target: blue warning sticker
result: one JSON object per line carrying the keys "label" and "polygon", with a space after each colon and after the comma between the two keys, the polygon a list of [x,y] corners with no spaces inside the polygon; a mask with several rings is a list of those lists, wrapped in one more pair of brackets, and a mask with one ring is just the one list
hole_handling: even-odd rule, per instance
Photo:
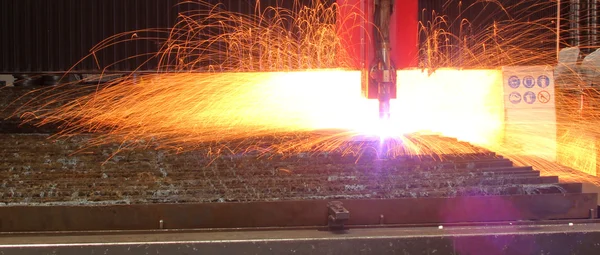
{"label": "blue warning sticker", "polygon": [[508,80],[508,84],[511,88],[515,89],[519,87],[520,85],[520,79],[516,76],[511,76]]}
{"label": "blue warning sticker", "polygon": [[545,75],[538,76],[537,83],[540,88],[545,88],[549,86],[550,85],[550,81],[549,77]]}
{"label": "blue warning sticker", "polygon": [[536,95],[535,93],[531,91],[527,91],[523,96],[523,101],[524,101],[528,104],[532,104],[536,102]]}
{"label": "blue warning sticker", "polygon": [[535,86],[535,80],[533,76],[525,76],[523,79],[523,83],[524,87],[529,88],[531,88]]}
{"label": "blue warning sticker", "polygon": [[514,104],[517,104],[521,102],[522,98],[521,94],[517,92],[513,92],[509,94],[509,101]]}

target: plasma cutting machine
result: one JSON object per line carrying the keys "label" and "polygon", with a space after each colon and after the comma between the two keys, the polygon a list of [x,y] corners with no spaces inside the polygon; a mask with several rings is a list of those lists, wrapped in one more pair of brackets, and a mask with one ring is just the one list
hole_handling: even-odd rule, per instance
{"label": "plasma cutting machine", "polygon": [[[440,155],[409,155],[382,160],[370,150],[356,155],[342,151],[322,153],[300,153],[283,157],[279,155],[258,158],[252,155],[226,154],[217,159],[209,158],[204,147],[194,152],[167,154],[161,151],[140,150],[106,161],[107,153],[120,148],[118,144],[92,148],[84,155],[74,155],[90,136],[85,134],[63,142],[52,142],[48,137],[55,131],[0,122],[0,254],[149,254],[366,254],[547,254],[596,254],[600,235],[597,194],[584,191],[581,183],[566,182],[557,176],[540,176],[540,171],[528,166],[518,166],[511,160],[488,150],[450,138],[420,135],[408,135],[402,139],[424,149],[434,143],[441,148],[447,145],[460,147],[464,151]],[[401,28],[404,18],[416,23],[417,1],[369,0],[348,1],[365,6],[370,36],[356,36],[360,49],[356,55],[364,62],[357,65],[363,72],[363,93],[367,98],[380,100],[379,117],[390,118],[389,101],[396,96],[396,68],[405,68],[413,57],[397,43],[400,36],[403,43],[415,46],[416,33],[403,31],[404,27],[417,30],[413,23]],[[0,107],[13,102],[32,100],[29,87],[5,88],[0,95]],[[75,9],[106,10],[128,10],[109,5],[107,1],[59,1]],[[31,10],[32,1],[0,1],[0,11],[18,9]],[[413,16],[399,15],[398,10],[413,8]],[[168,0],[153,0],[158,8]],[[78,30],[84,32],[104,31],[90,28]],[[114,1],[114,5],[131,3],[127,1]],[[139,2],[152,7],[151,0]],[[379,146],[377,140],[366,147]],[[347,148],[357,145],[349,141]]]}

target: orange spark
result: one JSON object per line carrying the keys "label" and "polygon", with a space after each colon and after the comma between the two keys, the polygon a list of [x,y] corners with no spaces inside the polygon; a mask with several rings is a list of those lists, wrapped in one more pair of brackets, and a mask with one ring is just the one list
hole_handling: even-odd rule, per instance
{"label": "orange spark", "polygon": [[[91,131],[103,134],[92,144],[101,144],[118,141],[125,147],[151,146],[178,150],[190,150],[208,142],[218,145],[215,154],[223,150],[238,152],[257,151],[285,152],[342,150],[346,153],[356,153],[361,145],[349,145],[344,142],[368,140],[368,136],[384,133],[396,139],[389,151],[392,155],[469,152],[467,146],[438,139],[403,137],[409,132],[432,132],[474,143],[508,156],[521,164],[543,165],[548,174],[564,174],[563,169],[526,156],[545,150],[558,143],[558,161],[592,174],[596,173],[596,147],[590,140],[600,136],[598,103],[583,111],[578,96],[566,95],[556,99],[558,127],[561,132],[557,141],[531,129],[513,133],[505,131],[500,66],[550,62],[555,57],[553,53],[531,51],[535,47],[553,39],[552,28],[545,20],[530,20],[526,17],[513,17],[493,23],[493,27],[478,34],[456,36],[445,29],[452,22],[441,15],[429,24],[422,24],[422,32],[426,37],[421,49],[427,73],[416,70],[400,71],[398,77],[398,98],[392,102],[392,120],[382,128],[377,118],[377,102],[360,98],[360,74],[356,71],[343,70],[349,63],[335,21],[335,4],[329,6],[320,1],[294,11],[272,8],[253,16],[226,11],[199,0],[204,12],[180,14],[180,21],[171,31],[162,48],[155,56],[160,59],[159,71],[172,72],[145,75],[134,79],[133,75],[98,87],[96,93],[80,96],[78,90],[42,95],[51,99],[48,105],[34,106],[29,117],[41,117],[43,123],[63,123],[65,128],[60,135],[68,136]],[[128,41],[149,38],[137,30],[135,37],[130,33],[108,39],[93,49],[91,55],[118,42],[119,38]],[[538,148],[531,151],[506,143],[507,137],[520,139]],[[55,108],[52,104],[77,94],[77,99]],[[539,1],[531,9],[547,10],[548,3]],[[575,91],[584,86],[580,81],[571,81]],[[443,69],[452,66],[462,68],[471,67],[477,70]],[[506,12],[512,7],[501,7],[498,12]],[[460,25],[473,26],[468,22],[459,21]],[[539,121],[532,115],[532,123]]]}
{"label": "orange spark", "polygon": [[[69,124],[62,134],[67,135],[88,131],[101,130],[108,132],[110,137],[136,144],[152,140],[164,147],[191,149],[201,143],[234,140],[245,140],[277,134],[312,132],[322,130],[341,130],[314,140],[300,141],[294,138],[277,149],[281,151],[307,150],[317,143],[330,143],[321,149],[335,149],[337,143],[367,136],[378,137],[381,127],[377,113],[377,101],[364,99],[360,93],[360,71],[315,70],[296,72],[241,73],[223,73],[205,74],[191,73],[147,75],[138,80],[128,79],[115,85],[103,87],[93,94],[81,97],[58,108],[43,122],[65,121]],[[405,134],[423,131],[433,132],[481,144],[495,143],[501,136],[503,116],[502,95],[492,92],[502,88],[498,78],[499,70],[460,71],[452,70],[441,70],[431,76],[417,70],[398,73],[400,82],[398,98],[392,105],[392,118],[387,125],[389,137],[398,137]]]}

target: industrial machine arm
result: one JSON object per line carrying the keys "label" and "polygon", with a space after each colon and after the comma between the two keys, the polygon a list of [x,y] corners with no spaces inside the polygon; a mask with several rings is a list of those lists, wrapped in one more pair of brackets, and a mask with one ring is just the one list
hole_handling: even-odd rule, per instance
{"label": "industrial machine arm", "polygon": [[390,28],[391,17],[393,10],[394,0],[374,0],[374,13],[373,17],[374,31],[374,40],[375,58],[370,68],[370,73],[368,81],[368,87],[377,87],[377,98],[379,101],[379,115],[381,119],[389,119],[390,115],[390,99],[396,96],[392,93],[396,91],[396,71],[390,55],[391,50],[390,43]]}

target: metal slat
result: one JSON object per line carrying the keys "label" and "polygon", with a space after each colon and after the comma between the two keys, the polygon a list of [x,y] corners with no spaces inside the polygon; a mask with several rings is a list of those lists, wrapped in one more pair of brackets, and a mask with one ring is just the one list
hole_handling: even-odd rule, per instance
{"label": "metal slat", "polygon": [[[32,0],[23,0],[23,5],[18,5],[18,9],[16,13],[18,13],[19,23],[17,21],[18,27],[15,31],[16,36],[13,38],[18,41],[15,44],[15,49],[17,53],[15,57],[15,61],[18,65],[18,70],[32,70],[31,62],[33,61],[33,55],[35,51],[35,41],[33,41],[33,36],[37,33],[31,33],[28,31],[32,31],[32,12],[33,12],[31,4]],[[31,50],[22,46],[26,43],[31,45]]]}
{"label": "metal slat", "polygon": [[[238,203],[165,204],[96,206],[14,206],[0,207],[0,231],[5,232],[40,231],[80,231],[103,230],[144,230],[157,229],[162,219],[165,228],[176,229],[209,228],[246,228],[271,227],[325,226],[327,222],[327,200]],[[474,197],[364,200],[342,200],[351,215],[348,225],[415,224],[463,222],[479,222],[558,219],[584,219],[590,217],[590,209],[596,209],[597,194],[548,194],[543,195],[494,196]]]}
{"label": "metal slat", "polygon": [[[41,0],[32,0],[32,4],[31,9],[32,10],[31,29],[35,31],[33,34],[32,43],[35,47],[30,60],[31,64],[30,68],[35,72],[41,72],[45,63],[43,61],[43,57],[46,51],[47,44],[46,40],[46,36],[48,33],[48,28],[44,21],[47,17],[45,14],[47,10],[47,1]],[[50,67],[47,68],[50,70]]]}
{"label": "metal slat", "polygon": [[8,42],[12,40],[11,37],[9,26],[11,25],[9,22],[10,18],[9,15],[11,11],[10,6],[8,1],[0,1],[0,35],[3,39],[0,40],[0,51],[3,54],[0,54],[0,72],[4,72],[7,67],[9,62],[10,48]]}

